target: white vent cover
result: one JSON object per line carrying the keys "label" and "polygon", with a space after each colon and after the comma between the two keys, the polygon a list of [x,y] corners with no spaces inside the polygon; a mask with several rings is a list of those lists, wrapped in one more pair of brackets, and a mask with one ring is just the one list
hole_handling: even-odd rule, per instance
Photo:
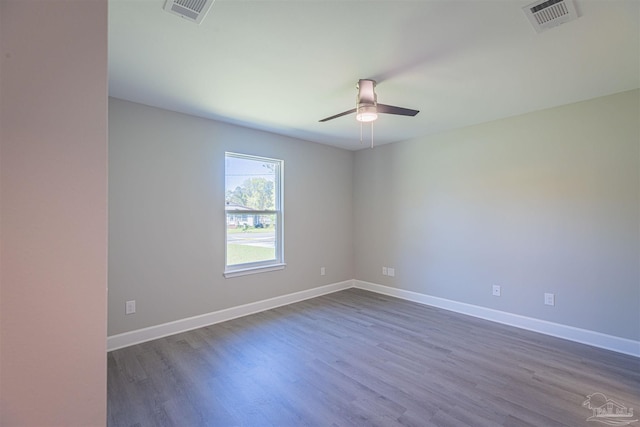
{"label": "white vent cover", "polygon": [[214,0],[166,0],[164,7],[164,10],[170,13],[175,14],[198,24],[202,21],[214,2]]}
{"label": "white vent cover", "polygon": [[577,12],[573,0],[540,0],[523,8],[524,11],[537,33],[543,32],[548,29],[567,22],[577,19]]}

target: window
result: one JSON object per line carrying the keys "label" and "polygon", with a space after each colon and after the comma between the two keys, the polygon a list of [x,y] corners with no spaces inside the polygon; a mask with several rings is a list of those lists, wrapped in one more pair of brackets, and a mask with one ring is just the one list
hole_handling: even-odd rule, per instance
{"label": "window", "polygon": [[225,200],[226,222],[226,260],[225,277],[230,277],[284,268],[283,249],[282,187],[283,161],[233,153],[225,153]]}

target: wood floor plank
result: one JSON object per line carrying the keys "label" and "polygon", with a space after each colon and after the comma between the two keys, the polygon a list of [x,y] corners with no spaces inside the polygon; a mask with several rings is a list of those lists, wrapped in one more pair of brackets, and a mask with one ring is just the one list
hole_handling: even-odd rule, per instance
{"label": "wood floor plank", "polygon": [[108,356],[108,426],[220,426],[224,427],[243,426],[512,426],[590,426],[591,411],[581,405],[589,394],[599,392],[631,409],[640,410],[640,359],[361,290],[350,289],[111,352]]}

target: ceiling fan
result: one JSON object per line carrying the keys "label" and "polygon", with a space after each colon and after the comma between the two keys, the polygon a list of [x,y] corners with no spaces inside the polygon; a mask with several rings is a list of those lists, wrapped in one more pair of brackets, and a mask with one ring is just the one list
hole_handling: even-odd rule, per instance
{"label": "ceiling fan", "polygon": [[356,120],[363,122],[370,122],[376,120],[379,113],[409,116],[416,116],[420,111],[406,108],[377,103],[377,95],[375,92],[376,81],[369,79],[360,79],[356,86],[358,93],[356,101],[356,108],[344,112],[319,120],[319,122],[324,122],[346,115],[356,112]]}
{"label": "ceiling fan", "polygon": [[[319,122],[324,122],[338,118],[352,113],[356,113],[356,120],[362,123],[372,122],[375,121],[380,113],[408,116],[414,116],[418,114],[420,110],[416,110],[400,107],[377,103],[377,95],[375,92],[376,81],[371,79],[360,79],[355,87],[358,91],[356,102],[356,108],[319,120]],[[373,148],[373,127],[371,143]],[[361,143],[362,141],[362,127],[361,129]]]}

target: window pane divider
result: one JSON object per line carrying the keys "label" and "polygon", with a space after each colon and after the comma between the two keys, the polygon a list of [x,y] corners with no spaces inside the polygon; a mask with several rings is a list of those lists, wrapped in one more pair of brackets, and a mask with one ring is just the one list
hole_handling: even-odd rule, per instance
{"label": "window pane divider", "polygon": [[234,210],[228,209],[224,211],[229,214],[245,214],[250,215],[259,214],[257,215],[264,214],[277,214],[280,212],[277,210]]}

